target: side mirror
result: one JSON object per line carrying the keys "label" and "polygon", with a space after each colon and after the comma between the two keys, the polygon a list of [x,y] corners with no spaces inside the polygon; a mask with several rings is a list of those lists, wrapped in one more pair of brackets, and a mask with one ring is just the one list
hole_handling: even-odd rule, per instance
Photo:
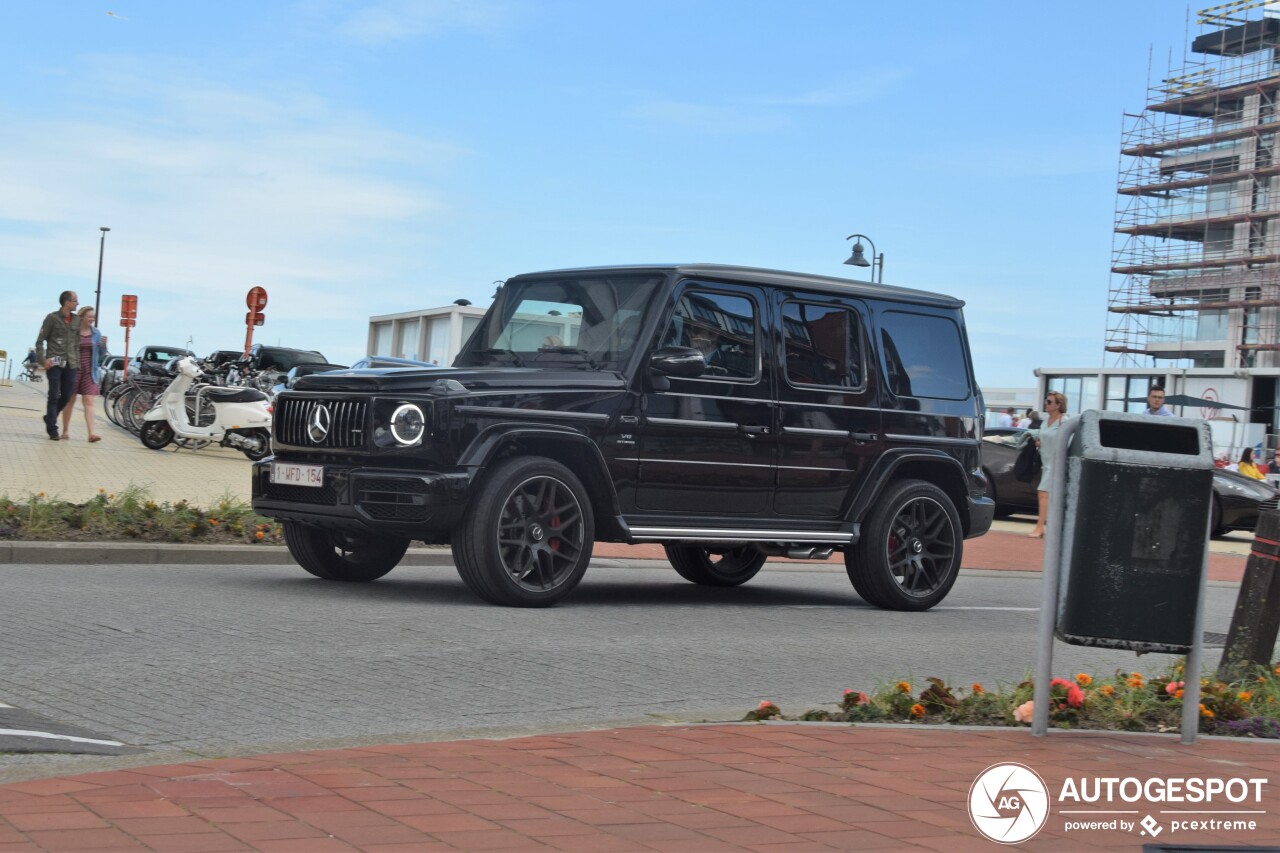
{"label": "side mirror", "polygon": [[685,378],[695,378],[701,376],[705,371],[706,366],[702,354],[696,349],[688,347],[668,346],[656,350],[650,357],[650,369],[660,374]]}

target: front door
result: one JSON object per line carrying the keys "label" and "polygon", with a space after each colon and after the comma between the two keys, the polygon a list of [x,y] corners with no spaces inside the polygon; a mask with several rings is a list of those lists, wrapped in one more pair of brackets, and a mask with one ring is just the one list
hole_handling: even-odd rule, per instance
{"label": "front door", "polygon": [[636,504],[642,510],[708,518],[763,513],[769,509],[776,467],[776,427],[772,391],[772,372],[765,357],[767,349],[762,331],[769,308],[762,292],[756,288],[717,283],[685,282],[677,292],[674,308],[661,331],[658,345],[694,347],[702,352],[707,368],[698,378],[673,377],[651,384],[644,394],[638,432],[639,464]]}

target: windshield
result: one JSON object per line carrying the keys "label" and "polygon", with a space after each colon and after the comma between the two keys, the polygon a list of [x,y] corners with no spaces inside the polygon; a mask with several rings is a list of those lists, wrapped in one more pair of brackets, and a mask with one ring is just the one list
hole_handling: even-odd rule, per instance
{"label": "windshield", "polygon": [[453,364],[458,367],[499,364],[529,367],[572,366],[587,369],[621,370],[634,351],[646,308],[651,305],[664,279],[655,275],[624,275],[518,281],[503,287],[482,323]]}

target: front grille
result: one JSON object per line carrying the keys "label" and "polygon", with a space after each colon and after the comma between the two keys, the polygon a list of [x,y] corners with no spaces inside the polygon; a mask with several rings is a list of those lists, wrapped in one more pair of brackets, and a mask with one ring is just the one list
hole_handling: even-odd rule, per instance
{"label": "front grille", "polygon": [[[276,399],[273,426],[273,435],[278,443],[295,446],[325,448],[363,448],[366,443],[368,404],[366,400],[332,400],[283,396]],[[317,442],[311,433],[313,418],[322,406],[327,414],[328,431]],[[326,420],[323,416],[319,420],[322,425]]]}
{"label": "front grille", "polygon": [[1280,494],[1260,502],[1260,511],[1273,511],[1280,507]]}
{"label": "front grille", "polygon": [[426,500],[427,487],[421,480],[393,478],[358,479],[355,487],[356,503],[372,517],[383,520],[412,521],[425,520],[428,515]]}
{"label": "front grille", "polygon": [[337,504],[337,494],[332,479],[326,478],[325,484],[320,487],[311,487],[269,482],[265,483],[264,492],[267,497],[301,503],[319,504],[331,506]]}

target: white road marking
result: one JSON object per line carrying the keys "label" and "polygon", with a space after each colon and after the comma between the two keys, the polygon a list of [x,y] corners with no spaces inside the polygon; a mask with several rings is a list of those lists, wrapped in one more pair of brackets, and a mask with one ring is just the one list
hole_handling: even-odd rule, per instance
{"label": "white road marking", "polygon": [[0,708],[13,708],[14,706],[6,704],[7,703],[0,702]]}
{"label": "white road marking", "polygon": [[1040,608],[1036,607],[989,606],[940,606],[932,608],[932,610],[965,610],[988,611],[1029,612],[1038,612]]}
{"label": "white road marking", "polygon": [[85,738],[44,732],[26,730],[0,729],[0,736],[31,737],[71,741],[71,742],[93,744],[109,746],[125,746],[125,744],[117,741]]}

